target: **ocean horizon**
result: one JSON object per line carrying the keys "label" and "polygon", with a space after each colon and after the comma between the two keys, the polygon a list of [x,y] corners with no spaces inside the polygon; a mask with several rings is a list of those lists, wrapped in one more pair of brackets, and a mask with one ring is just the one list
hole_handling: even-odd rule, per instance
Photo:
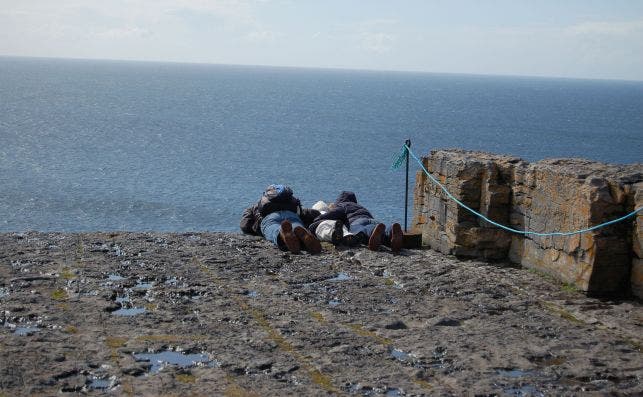
{"label": "ocean horizon", "polygon": [[364,68],[330,67],[297,66],[287,65],[253,64],[219,63],[207,62],[198,62],[167,60],[120,59],[118,58],[87,58],[65,57],[28,56],[14,55],[0,55],[0,60],[5,59],[44,61],[96,62],[131,63],[150,64],[185,65],[223,67],[248,68],[270,68],[288,70],[317,71],[360,72],[368,73],[419,74],[442,76],[485,77],[519,78],[536,79],[581,81],[643,83],[643,80],[616,78],[609,78],[605,77],[601,78],[579,77],[556,75],[501,74],[487,73],[472,73],[454,72],[394,69],[370,69]]}
{"label": "ocean horizon", "polygon": [[[424,155],[432,149],[456,147],[512,155],[531,161],[547,158],[576,157],[611,163],[640,163],[643,143],[643,82],[637,81],[379,71],[127,61],[0,57],[0,231],[206,231],[237,231],[242,209],[256,201],[267,184],[288,183],[306,207],[321,199],[332,201],[341,190],[351,190],[382,222],[404,221],[404,172],[389,169],[407,137],[417,155]],[[418,167],[412,164],[412,179]]]}

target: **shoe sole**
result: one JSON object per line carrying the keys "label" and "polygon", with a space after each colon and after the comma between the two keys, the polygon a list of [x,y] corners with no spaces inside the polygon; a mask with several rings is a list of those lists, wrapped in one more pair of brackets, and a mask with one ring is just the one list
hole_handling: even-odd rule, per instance
{"label": "shoe sole", "polygon": [[374,251],[378,251],[382,241],[382,237],[385,230],[385,225],[380,223],[376,226],[371,234],[371,235],[368,242],[368,249]]}
{"label": "shoe sole", "polygon": [[299,240],[303,243],[306,250],[307,251],[312,254],[317,254],[321,252],[321,244],[317,238],[316,238],[309,232],[301,226],[298,226],[294,228],[294,233]]}
{"label": "shoe sole", "polygon": [[396,253],[401,251],[403,244],[403,233],[400,224],[394,222],[391,229],[391,250]]}
{"label": "shoe sole", "polygon": [[293,232],[292,225],[287,219],[281,222],[280,235],[283,242],[291,253],[296,254],[300,253],[300,245],[299,240]]}
{"label": "shoe sole", "polygon": [[345,235],[342,240],[343,244],[349,247],[354,247],[360,244],[359,239],[359,238],[355,235],[348,234],[350,235]]}
{"label": "shoe sole", "polygon": [[332,244],[337,245],[341,243],[344,236],[343,235],[343,223],[340,221],[335,221],[335,223],[333,231],[331,236],[331,240]]}

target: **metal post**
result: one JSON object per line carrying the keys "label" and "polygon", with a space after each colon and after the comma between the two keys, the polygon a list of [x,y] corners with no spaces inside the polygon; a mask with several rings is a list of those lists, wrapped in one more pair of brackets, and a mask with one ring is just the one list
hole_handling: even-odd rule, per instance
{"label": "metal post", "polygon": [[[409,155],[408,150],[407,148],[406,159],[406,178],[405,195],[405,199],[404,222],[404,231],[406,232],[408,231],[407,226],[408,202],[408,198],[409,178],[409,161],[410,153]],[[410,150],[411,143],[410,139],[405,140],[405,144]]]}

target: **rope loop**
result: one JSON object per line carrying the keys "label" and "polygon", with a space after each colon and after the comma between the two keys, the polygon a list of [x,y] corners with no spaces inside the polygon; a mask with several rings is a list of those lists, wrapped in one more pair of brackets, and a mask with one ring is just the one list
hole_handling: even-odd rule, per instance
{"label": "rope loop", "polygon": [[422,162],[409,147],[405,144],[391,167],[393,169],[399,168],[408,154],[417,161],[423,171],[429,178],[436,185],[452,200],[462,207],[480,218],[493,225],[509,232],[524,235],[530,235],[543,237],[550,236],[568,236],[585,233],[605,227],[622,221],[635,215],[643,209],[643,207],[638,208],[631,212],[623,216],[588,228],[566,232],[552,232],[544,233],[525,230],[519,230],[503,225],[492,220],[471,208],[459,200],[448,191],[445,186],[438,181],[434,176],[429,173]]}

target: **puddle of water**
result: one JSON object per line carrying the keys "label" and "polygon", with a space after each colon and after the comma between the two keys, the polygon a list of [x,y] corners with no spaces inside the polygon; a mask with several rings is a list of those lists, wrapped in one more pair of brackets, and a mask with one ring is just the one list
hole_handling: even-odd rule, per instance
{"label": "puddle of water", "polygon": [[201,363],[208,365],[214,362],[205,354],[186,354],[179,352],[165,350],[158,353],[134,353],[134,357],[136,361],[149,361],[152,365],[150,370],[153,374],[159,371],[167,364],[177,365],[183,368],[194,366]]}
{"label": "puddle of water", "polygon": [[545,394],[536,389],[534,386],[528,385],[519,387],[515,387],[504,389],[505,393],[506,393],[512,396],[518,396],[523,397],[521,396],[544,397]]}
{"label": "puddle of water", "polygon": [[92,379],[91,379],[89,384],[89,388],[94,389],[103,390],[108,389],[111,387],[112,383],[110,379],[102,379],[94,378]]}
{"label": "puddle of water", "polygon": [[129,303],[130,301],[130,299],[128,295],[124,296],[117,296],[115,300],[117,303],[121,303],[121,304],[125,303]]}
{"label": "puddle of water", "polygon": [[354,383],[356,384],[351,384],[348,388],[349,393],[352,394],[358,394],[362,396],[370,396],[374,395],[374,389],[368,386],[363,386],[359,383]]}
{"label": "puddle of water", "polygon": [[122,256],[126,255],[125,251],[123,251],[119,245],[115,245],[113,248],[114,252],[116,256]]}
{"label": "puddle of water", "polygon": [[126,278],[121,276],[117,274],[109,274],[108,276],[108,280],[113,281],[118,281],[126,279]]}
{"label": "puddle of water", "polygon": [[328,281],[345,281],[353,279],[348,273],[343,272],[339,272],[336,276],[327,280]]}
{"label": "puddle of water", "polygon": [[28,336],[33,334],[34,333],[39,331],[39,328],[35,327],[16,327],[14,331],[15,334],[21,336]]}
{"label": "puddle of water", "polygon": [[178,285],[178,281],[176,277],[173,277],[165,281],[166,286],[167,285],[174,286]]}
{"label": "puddle of water", "polygon": [[8,296],[8,294],[9,294],[7,289],[5,288],[0,288],[0,298],[2,298],[6,296]]}
{"label": "puddle of water", "polygon": [[397,388],[387,388],[385,395],[385,396],[390,397],[394,397],[401,396],[401,390]]}
{"label": "puddle of water", "polygon": [[245,292],[245,295],[252,298],[257,298],[259,295],[260,294],[256,291],[252,290]]}
{"label": "puddle of water", "polygon": [[116,310],[112,312],[113,315],[122,316],[133,316],[147,312],[146,311],[146,309],[141,307],[142,308],[133,307],[135,308],[123,308]]}
{"label": "puddle of water", "polygon": [[432,360],[430,363],[431,367],[438,369],[445,368],[450,360],[446,360],[447,351],[447,347],[439,346],[434,349],[432,356]]}
{"label": "puddle of water", "polygon": [[151,289],[153,286],[153,282],[144,282],[139,280],[135,286],[132,288],[137,289],[144,289],[142,290]]}
{"label": "puddle of water", "polygon": [[391,356],[392,356],[399,361],[406,362],[410,361],[409,360],[409,354],[399,349],[393,348],[391,351]]}
{"label": "puddle of water", "polygon": [[341,302],[339,299],[333,298],[332,300],[328,301],[328,303],[331,307],[335,307],[342,303]]}
{"label": "puddle of water", "polygon": [[528,376],[532,375],[533,371],[525,371],[518,369],[496,369],[496,373],[501,376],[512,378],[516,378]]}

